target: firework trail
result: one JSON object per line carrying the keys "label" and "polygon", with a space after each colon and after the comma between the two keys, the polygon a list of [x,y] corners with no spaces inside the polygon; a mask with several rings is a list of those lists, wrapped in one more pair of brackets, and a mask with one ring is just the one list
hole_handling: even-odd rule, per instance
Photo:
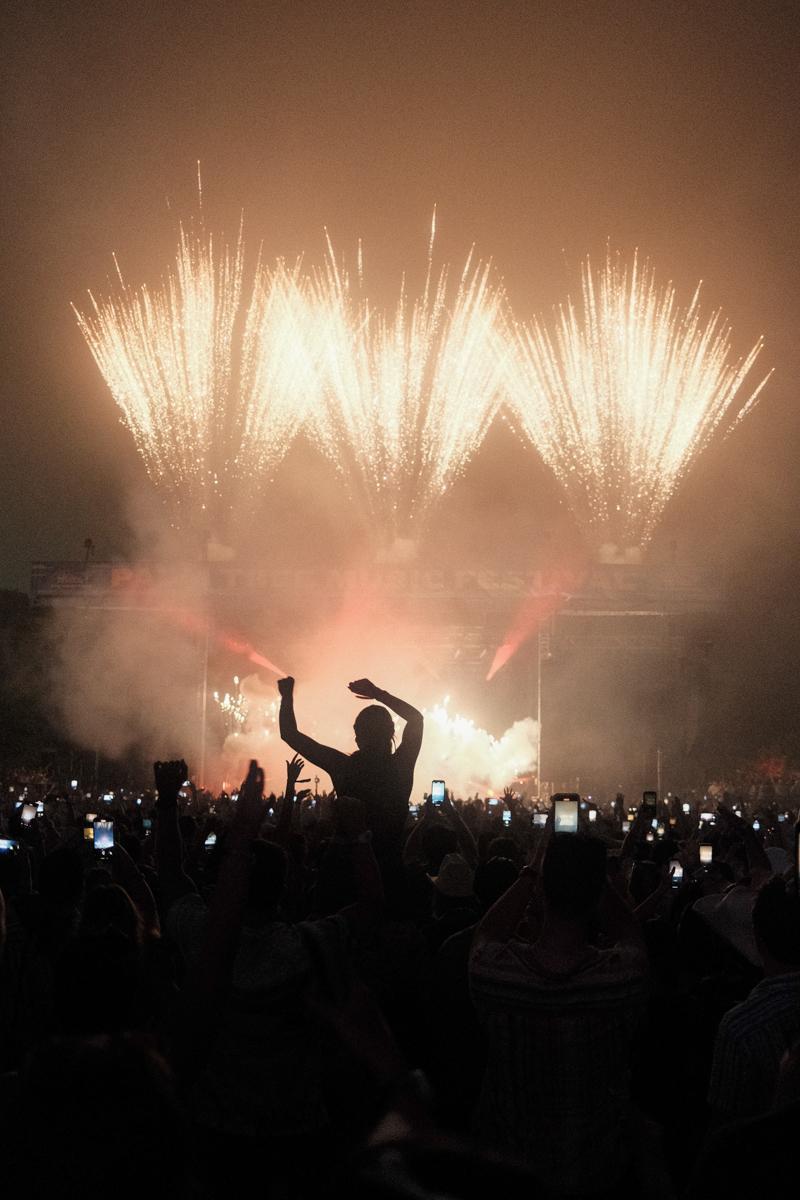
{"label": "firework trail", "polygon": [[722,422],[730,430],[755,404],[766,377],[742,400],[739,393],[762,347],[760,339],[742,361],[730,362],[730,331],[718,312],[705,322],[699,313],[699,287],[685,311],[677,306],[673,285],[658,290],[650,267],[641,268],[636,257],[629,271],[611,256],[599,275],[586,262],[582,274],[582,311],[569,302],[559,310],[554,338],[537,322],[517,329],[517,351],[507,377],[508,398],[523,430],[563,486],[579,524],[593,545],[611,541],[622,547],[645,545],[678,483]]}
{"label": "firework trail", "polygon": [[229,413],[235,323],[242,295],[242,240],[217,252],[210,236],[189,234],[181,225],[176,259],[158,290],[128,288],[118,270],[121,291],[115,298],[98,300],[89,292],[90,309],[86,314],[74,309],[81,329],[154,483],[170,496],[179,512],[195,514],[211,509],[216,499],[225,495],[236,454]]}
{"label": "firework trail", "polygon": [[446,491],[480,445],[499,403],[505,342],[502,336],[502,293],[489,280],[490,267],[469,257],[451,297],[446,269],[434,281],[430,255],[424,292],[411,302],[404,283],[392,315],[376,312],[361,294],[361,275],[356,285],[338,266],[330,242],[327,268],[314,276],[316,336],[321,338],[322,403],[311,412],[310,431],[320,447],[341,472],[352,495],[383,538],[408,537],[420,530],[431,503]]}
{"label": "firework trail", "polygon": [[238,462],[244,476],[257,484],[279,463],[311,410],[319,406],[322,383],[320,371],[322,341],[311,300],[308,280],[300,274],[300,264],[290,269],[280,260],[274,268],[258,265],[243,334],[240,382],[238,427],[240,431]]}

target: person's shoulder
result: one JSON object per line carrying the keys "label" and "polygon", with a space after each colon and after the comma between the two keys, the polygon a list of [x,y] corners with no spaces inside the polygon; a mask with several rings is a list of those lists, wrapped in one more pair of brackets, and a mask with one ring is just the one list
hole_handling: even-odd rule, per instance
{"label": "person's shoulder", "polygon": [[800,973],[795,978],[789,976],[766,978],[757,983],[746,997],[726,1012],[720,1020],[719,1031],[729,1038],[745,1037],[757,1026],[774,1018],[779,1018],[789,1005],[793,1011],[799,999],[800,983]]}
{"label": "person's shoulder", "polygon": [[332,915],[300,922],[295,928],[305,938],[310,937],[316,940],[344,948],[350,943],[350,926],[345,913],[340,912]]}
{"label": "person's shoulder", "polygon": [[564,978],[588,980],[601,980],[606,977],[640,976],[646,973],[647,966],[646,954],[633,944],[619,943],[604,949],[591,948],[585,957],[573,964],[568,970],[550,971],[540,963],[534,944],[519,936],[503,941],[488,941],[477,944],[472,956],[488,963],[505,964],[538,974],[555,982]]}
{"label": "person's shoulder", "polygon": [[204,900],[195,892],[188,892],[174,901],[167,912],[165,924],[165,931],[170,938],[180,944],[203,926],[207,915],[207,907]]}
{"label": "person's shoulder", "polygon": [[645,949],[633,943],[622,942],[606,949],[599,949],[594,957],[583,970],[577,971],[572,982],[584,992],[590,992],[596,996],[598,1001],[603,1000],[610,1004],[639,1000],[646,995],[649,977],[649,965]]}
{"label": "person's shoulder", "polygon": [[181,896],[174,901],[170,907],[169,912],[170,916],[174,915],[180,917],[189,917],[199,915],[205,915],[207,911],[207,907],[206,903],[200,895],[194,891],[190,891]]}
{"label": "person's shoulder", "polygon": [[419,754],[419,746],[405,738],[397,747],[391,755],[391,761],[399,767],[405,768],[414,766]]}
{"label": "person's shoulder", "polygon": [[606,974],[639,976],[647,973],[648,967],[647,955],[645,949],[641,946],[632,942],[623,941],[598,951],[597,959],[592,969],[599,975]]}
{"label": "person's shoulder", "polygon": [[754,988],[748,996],[734,1005],[724,1013],[719,1022],[716,1038],[718,1044],[725,1044],[729,1046],[736,1044],[742,1044],[748,1041],[758,1021],[759,1011],[761,1004]]}
{"label": "person's shoulder", "polygon": [[530,943],[514,938],[507,940],[482,939],[479,935],[474,941],[469,956],[470,974],[481,975],[530,975],[533,966]]}

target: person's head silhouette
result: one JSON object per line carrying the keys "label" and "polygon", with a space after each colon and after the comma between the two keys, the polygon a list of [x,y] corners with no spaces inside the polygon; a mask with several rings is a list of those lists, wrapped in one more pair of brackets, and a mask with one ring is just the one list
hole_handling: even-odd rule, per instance
{"label": "person's head silhouette", "polygon": [[378,705],[371,705],[361,710],[354,722],[355,740],[359,750],[370,755],[382,755],[391,753],[395,727],[390,713],[385,707]]}

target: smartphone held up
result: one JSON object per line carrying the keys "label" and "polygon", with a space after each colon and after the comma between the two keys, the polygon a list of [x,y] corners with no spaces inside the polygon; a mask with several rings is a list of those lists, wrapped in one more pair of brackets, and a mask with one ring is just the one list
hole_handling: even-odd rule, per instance
{"label": "smartphone held up", "polygon": [[97,817],[93,823],[94,833],[94,848],[101,856],[106,857],[111,855],[114,845],[114,824],[113,820],[108,820]]}
{"label": "smartphone held up", "polygon": [[572,834],[577,833],[579,812],[580,797],[578,793],[558,793],[551,796],[554,810],[554,832]]}
{"label": "smartphone held up", "polygon": [[649,814],[655,814],[657,807],[657,792],[653,790],[645,790],[642,795],[642,806]]}

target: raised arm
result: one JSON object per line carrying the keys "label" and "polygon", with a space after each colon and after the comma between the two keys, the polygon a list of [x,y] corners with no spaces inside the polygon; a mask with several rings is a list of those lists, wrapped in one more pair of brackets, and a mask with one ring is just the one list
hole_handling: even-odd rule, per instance
{"label": "raised arm", "polygon": [[473,869],[478,865],[478,849],[475,839],[462,818],[459,812],[453,803],[451,793],[447,789],[441,812],[449,819],[457,837],[459,849],[465,859]]}
{"label": "raised arm", "polygon": [[476,927],[472,942],[471,953],[481,948],[485,943],[498,941],[505,942],[513,937],[529,905],[533,899],[539,882],[539,872],[536,867],[529,865],[523,867],[517,880],[506,890],[486,913]]}
{"label": "raised arm", "polygon": [[159,917],[154,897],[144,877],[121,843],[117,842],[114,846],[112,860],[112,872],[114,880],[123,888],[139,911],[146,930],[150,934],[159,933]]}
{"label": "raised arm", "polygon": [[369,679],[360,679],[349,683],[349,690],[362,699],[373,700],[384,705],[399,716],[406,722],[401,741],[404,752],[416,760],[421,746],[424,723],[422,713],[409,703],[376,686]]}
{"label": "raised arm", "polygon": [[242,784],[236,809],[226,842],[216,884],[205,921],[203,939],[197,956],[190,964],[178,1001],[172,1024],[172,1059],[185,1086],[195,1078],[206,1061],[212,1047],[231,982],[250,887],[253,842],[258,835],[265,809],[263,771],[252,760],[247,777]]}
{"label": "raised arm", "polygon": [[343,765],[347,758],[344,753],[319,743],[298,730],[293,703],[295,681],[291,676],[278,680],[278,687],[281,699],[279,715],[279,726],[281,738],[299,755],[330,774]]}
{"label": "raised arm", "polygon": [[157,762],[153,765],[157,792],[156,810],[157,814],[156,859],[162,913],[166,913],[173,902],[186,893],[195,891],[194,885],[183,869],[183,852],[178,820],[178,795],[183,782],[187,776],[186,762],[181,761]]}
{"label": "raised arm", "polygon": [[297,753],[291,761],[287,761],[287,779],[284,793],[280,808],[277,826],[273,836],[276,842],[287,848],[291,831],[297,781],[305,765],[304,761]]}
{"label": "raised arm", "polygon": [[189,980],[198,994],[208,1001],[220,1001],[230,983],[238,944],[238,936],[243,922],[251,876],[251,851],[265,814],[264,783],[263,771],[253,759],[246,778],[241,787],[235,815],[228,836],[216,886],[210,906],[203,947]]}

